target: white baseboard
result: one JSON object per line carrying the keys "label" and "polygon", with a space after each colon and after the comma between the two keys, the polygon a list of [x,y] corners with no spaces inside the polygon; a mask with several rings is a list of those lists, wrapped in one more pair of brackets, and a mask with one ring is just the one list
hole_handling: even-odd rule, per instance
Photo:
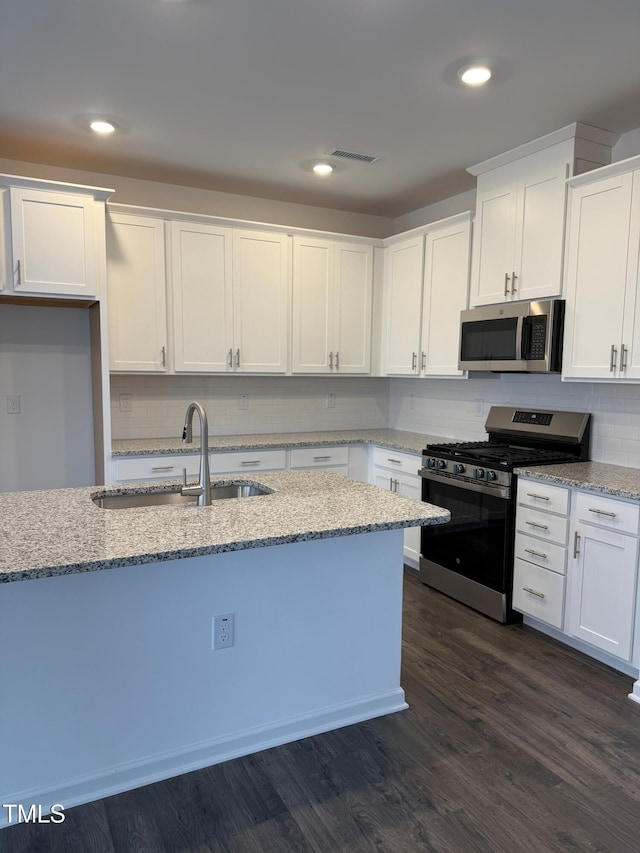
{"label": "white baseboard", "polygon": [[[334,706],[315,713],[278,723],[253,729],[243,733],[198,743],[181,750],[149,756],[144,759],[124,765],[108,767],[98,774],[89,777],[61,780],[57,786],[46,789],[33,788],[27,791],[0,794],[2,803],[22,804],[27,812],[31,804],[41,805],[43,815],[54,804],[60,804],[66,809],[189,772],[286,743],[409,708],[402,689],[398,688],[383,694]],[[4,808],[0,813],[0,827],[9,826],[9,812]]]}

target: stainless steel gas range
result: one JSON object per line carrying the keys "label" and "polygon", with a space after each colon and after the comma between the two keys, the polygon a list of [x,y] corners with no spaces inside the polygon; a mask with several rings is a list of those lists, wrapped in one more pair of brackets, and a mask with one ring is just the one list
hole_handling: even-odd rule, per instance
{"label": "stainless steel gas range", "polygon": [[572,462],[588,460],[591,415],[584,413],[493,406],[490,411],[485,425],[488,441],[427,445],[423,453],[423,466],[420,471],[423,480],[422,500],[450,509],[452,519],[448,524],[421,528],[420,578],[425,583],[501,622],[519,622],[522,616],[511,609],[516,485],[514,469],[521,466]]}

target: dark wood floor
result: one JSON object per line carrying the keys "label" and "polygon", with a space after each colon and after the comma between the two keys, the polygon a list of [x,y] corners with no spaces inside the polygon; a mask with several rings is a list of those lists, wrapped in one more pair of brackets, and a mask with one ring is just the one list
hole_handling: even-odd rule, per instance
{"label": "dark wood floor", "polygon": [[602,851],[637,853],[640,849],[640,707],[626,698],[633,681],[520,625],[503,627],[421,585],[408,572],[405,587],[403,684],[411,710],[269,750],[70,810],[63,825],[19,825],[0,831],[0,851],[14,853],[111,853],[119,851],[185,853],[212,851],[244,853],[407,851],[497,852]]}

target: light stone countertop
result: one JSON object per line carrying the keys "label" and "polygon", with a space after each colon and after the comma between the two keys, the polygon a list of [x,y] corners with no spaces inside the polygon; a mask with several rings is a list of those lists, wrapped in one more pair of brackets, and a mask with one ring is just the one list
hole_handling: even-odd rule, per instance
{"label": "light stone countertop", "polygon": [[255,479],[235,478],[218,479],[214,482],[260,483],[274,492],[268,495],[214,501],[211,507],[185,506],[166,506],[113,510],[100,509],[91,499],[93,495],[163,491],[177,481],[110,487],[103,486],[0,494],[0,583],[127,566],[398,528],[443,523],[450,519],[449,511],[331,472],[315,470],[262,474]]}
{"label": "light stone countertop", "polygon": [[515,471],[520,475],[556,484],[574,487],[612,496],[640,501],[640,469],[597,462],[580,462],[576,463],[519,468]]}
{"label": "light stone countertop", "polygon": [[[365,429],[363,430],[342,430],[240,435],[209,436],[208,446],[210,451],[252,450],[266,448],[283,448],[364,443],[379,445],[406,452],[420,454],[427,444],[455,440],[449,438],[393,429]],[[112,453],[114,457],[138,455],[156,455],[191,453],[198,452],[199,445],[197,437],[191,445],[182,444],[181,437],[170,438],[126,439],[112,440]]]}

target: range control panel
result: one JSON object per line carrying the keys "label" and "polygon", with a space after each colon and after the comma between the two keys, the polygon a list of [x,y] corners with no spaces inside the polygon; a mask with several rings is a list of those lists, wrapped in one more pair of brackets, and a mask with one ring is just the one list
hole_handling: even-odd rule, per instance
{"label": "range control panel", "polygon": [[518,423],[542,426],[548,426],[551,424],[553,417],[553,413],[543,412],[522,411],[518,410],[514,414],[512,420],[513,423]]}

